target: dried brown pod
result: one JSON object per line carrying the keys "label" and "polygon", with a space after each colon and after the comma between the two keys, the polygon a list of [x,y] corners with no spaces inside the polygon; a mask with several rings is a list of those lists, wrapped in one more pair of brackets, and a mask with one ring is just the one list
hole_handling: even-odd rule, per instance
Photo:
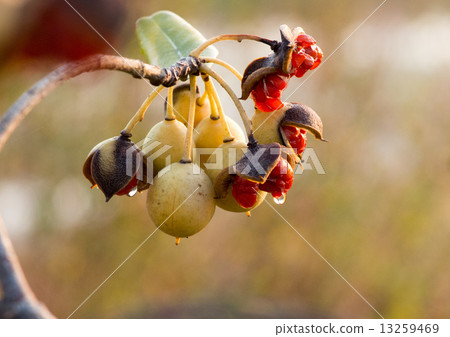
{"label": "dried brown pod", "polygon": [[264,183],[272,170],[277,164],[282,154],[282,149],[280,143],[273,143],[260,145],[251,134],[249,140],[248,149],[244,155],[234,166],[236,174],[245,179],[259,183]]}
{"label": "dried brown pod", "polygon": [[274,53],[266,57],[256,59],[248,65],[244,72],[241,84],[242,94],[241,99],[246,100],[257,83],[267,75],[281,71],[286,74],[289,74],[291,67],[291,63],[292,53],[295,46],[294,36],[290,28],[286,25],[280,25],[281,41],[274,49]]}
{"label": "dried brown pod", "polygon": [[83,167],[83,174],[91,183],[93,187],[97,186],[104,194],[108,202],[113,195],[133,195],[136,191],[148,188],[148,184],[145,181],[145,164],[141,150],[130,140],[131,134],[122,133],[120,136],[114,137],[106,140],[100,143],[93,148],[88,155]]}
{"label": "dried brown pod", "polygon": [[[187,128],[188,124],[187,120],[188,121],[190,93],[190,84],[182,84],[174,87],[173,96],[173,110],[178,121],[182,122]],[[196,87],[196,103],[195,108],[194,127],[196,127],[199,122],[210,115],[211,111],[210,106],[208,100],[204,100],[203,104],[199,104],[200,95],[198,87]],[[167,109],[167,101],[164,108]]]}

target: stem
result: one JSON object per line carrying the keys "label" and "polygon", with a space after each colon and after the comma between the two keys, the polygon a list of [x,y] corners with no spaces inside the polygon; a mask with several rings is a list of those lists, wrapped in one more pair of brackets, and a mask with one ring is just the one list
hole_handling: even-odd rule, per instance
{"label": "stem", "polygon": [[209,97],[206,91],[206,89],[204,93],[200,98],[197,99],[197,105],[200,106],[204,105],[205,102],[207,97]]}
{"label": "stem", "polygon": [[[227,142],[235,140],[231,133],[227,122],[225,114],[224,114],[221,102],[216,90],[212,82],[210,81],[209,76],[203,73],[202,76],[203,81],[204,79],[205,86],[208,93],[213,99],[218,110],[218,118],[220,118],[223,129],[224,129],[223,142]],[[211,118],[213,117],[211,113]]]}
{"label": "stem", "polygon": [[173,107],[173,93],[174,87],[171,87],[168,89],[167,106],[165,119],[170,121],[171,120],[175,120],[176,118]]}
{"label": "stem", "polygon": [[189,75],[190,85],[190,100],[188,120],[188,124],[185,141],[184,153],[182,158],[179,162],[186,163],[192,163],[192,149],[193,141],[192,143],[193,133],[193,127],[195,114],[196,98],[196,76],[192,75]]}
{"label": "stem", "polygon": [[48,310],[45,306],[38,302],[25,277],[11,242],[1,218],[0,219],[0,283],[3,293],[3,297],[0,303],[0,318],[55,318]]}
{"label": "stem", "polygon": [[204,64],[200,67],[200,71],[206,73],[216,80],[227,92],[233,101],[240,114],[243,123],[248,137],[252,134],[252,129],[251,122],[246,113],[241,103],[236,95],[231,88],[221,76]]}
{"label": "stem", "polygon": [[205,49],[211,45],[217,42],[227,40],[234,40],[240,42],[243,40],[252,40],[266,44],[267,44],[273,48],[279,43],[273,40],[269,40],[255,35],[243,34],[226,34],[224,35],[220,35],[209,39],[190,53],[190,56],[198,58]]}
{"label": "stem", "polygon": [[204,81],[205,87],[205,92],[207,93],[210,104],[211,109],[210,118],[216,120],[220,118],[220,116],[218,112],[218,107],[217,107],[220,102],[218,104],[214,97],[213,91],[214,89],[211,85],[210,79],[208,74],[202,73],[201,74],[202,80]]}
{"label": "stem", "polygon": [[130,134],[131,134],[133,129],[138,123],[142,121],[149,106],[152,102],[160,93],[165,87],[161,85],[155,89],[152,90],[154,90],[146,99],[136,113],[128,123],[124,129],[123,128],[123,132]]}
{"label": "stem", "polygon": [[154,85],[167,84],[166,86],[170,86],[171,82],[176,80],[173,74],[166,69],[162,69],[156,66],[149,65],[139,60],[128,59],[120,56],[102,55],[94,55],[78,61],[65,64],[61,66],[36,83],[15,102],[2,118],[0,122],[0,152],[3,147],[10,136],[24,118],[40,101],[61,84],[70,79],[84,73],[100,70],[115,70],[125,72],[132,75],[133,77],[147,79]]}
{"label": "stem", "polygon": [[[211,111],[210,116],[210,118],[215,119],[216,119],[220,118],[218,112],[217,108],[216,103],[213,96],[211,92],[208,92],[208,89],[205,84],[205,90],[208,95],[208,97],[210,104]],[[209,77],[208,78],[210,77],[207,75],[206,74],[204,75]]]}
{"label": "stem", "polygon": [[202,63],[214,63],[220,65],[224,67],[234,74],[238,79],[241,82],[243,77],[238,70],[228,63],[222,60],[216,58],[202,57],[200,59]]}

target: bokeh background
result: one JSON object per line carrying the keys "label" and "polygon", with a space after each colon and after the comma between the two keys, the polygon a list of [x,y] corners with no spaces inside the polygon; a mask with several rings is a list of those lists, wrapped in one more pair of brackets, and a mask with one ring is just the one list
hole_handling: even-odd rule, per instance
{"label": "bokeh background", "polygon": [[[70,1],[123,56],[142,59],[133,26],[136,19],[162,9],[171,10],[185,18],[207,37],[225,33],[249,33],[277,39],[279,25],[300,26],[315,37],[328,59],[309,77],[292,80],[283,97],[311,106],[321,115],[328,144],[310,139],[308,146],[314,149],[326,173],[320,176],[313,168],[298,176],[284,206],[271,205],[386,318],[450,318],[450,110],[450,4],[447,0],[413,1],[389,0],[358,29],[354,31],[380,4],[382,0],[304,1],[105,1]],[[112,199],[107,205],[99,190],[91,191],[80,170],[87,154],[95,144],[118,133],[151,90],[147,83],[125,74],[108,71],[81,76],[63,85],[40,103],[15,132],[0,155],[0,212],[12,237],[27,278],[39,299],[58,317],[68,317],[155,228],[146,213],[146,194]],[[212,221],[203,231],[175,246],[174,239],[158,231],[71,317],[78,318],[303,318],[378,318],[376,312],[266,203],[249,217],[217,210]],[[60,63],[97,50],[115,54],[63,1],[0,0],[0,111],[2,115],[25,90]],[[268,55],[268,48],[252,42],[223,42],[217,45],[221,57],[242,71],[253,58]],[[143,138],[153,124],[162,119],[163,101],[155,101],[145,121],[138,126],[134,136]],[[224,91],[220,92],[227,113],[237,121],[237,113]],[[238,93],[237,80],[219,69]]]}

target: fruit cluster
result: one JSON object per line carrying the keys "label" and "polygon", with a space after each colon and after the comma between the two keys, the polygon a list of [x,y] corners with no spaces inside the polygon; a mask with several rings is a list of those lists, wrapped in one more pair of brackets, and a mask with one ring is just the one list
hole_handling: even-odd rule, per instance
{"label": "fruit cluster", "polygon": [[[300,103],[281,103],[281,94],[292,76],[301,77],[309,69],[313,69],[320,64],[322,53],[311,36],[301,33],[296,34],[291,45],[288,40],[290,30],[282,25],[282,38],[286,41],[279,44],[273,57],[251,63],[244,74],[242,85],[250,88],[251,95],[255,102],[255,113],[250,121],[235,101],[247,130],[247,137],[238,124],[224,114],[220,100],[209,76],[213,77],[226,89],[221,79],[207,68],[202,68],[199,74],[189,75],[190,83],[169,88],[165,108],[165,119],[151,128],[143,142],[138,146],[131,141],[131,130],[143,117],[148,106],[164,87],[160,86],[149,97],[118,137],[111,138],[97,145],[89,154],[83,168],[85,177],[105,194],[107,202],[113,195],[131,195],[148,189],[147,208],[150,216],[156,226],[164,232],[177,238],[192,236],[204,228],[213,216],[216,206],[232,212],[249,212],[260,205],[269,192],[277,204],[283,203],[294,179],[294,168],[306,147],[306,131],[310,132],[317,138],[322,139],[322,122],[312,109]],[[204,84],[204,93],[200,94],[196,81],[200,74]]]}
{"label": "fruit cluster", "polygon": [[315,69],[321,62],[323,54],[320,48],[316,45],[316,41],[310,36],[304,33],[300,33],[295,39],[295,46],[292,53],[291,60],[291,68],[289,73],[285,73],[281,70],[275,73],[270,74],[262,78],[254,87],[251,94],[257,109],[266,112],[271,112],[279,109],[283,107],[283,103],[281,100],[282,91],[286,88],[290,78],[294,76],[300,78],[309,70]]}

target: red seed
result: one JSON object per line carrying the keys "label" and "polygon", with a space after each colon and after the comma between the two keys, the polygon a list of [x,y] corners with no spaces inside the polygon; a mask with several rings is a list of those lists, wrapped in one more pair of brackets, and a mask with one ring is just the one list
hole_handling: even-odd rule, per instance
{"label": "red seed", "polygon": [[258,183],[253,182],[242,178],[238,176],[236,176],[233,183],[232,188],[232,194],[234,198],[238,203],[238,204],[244,208],[251,208],[255,204],[257,199]]}
{"label": "red seed", "polygon": [[307,141],[306,136],[306,131],[297,127],[291,126],[282,126],[282,129],[288,141],[291,146],[295,150],[298,155],[301,155],[304,151],[305,150]]}
{"label": "red seed", "polygon": [[264,90],[264,86],[261,80],[255,87],[252,92],[252,96],[255,101],[263,102],[266,98],[266,94]]}
{"label": "red seed", "polygon": [[279,99],[265,98],[267,99],[262,102],[258,101],[255,101],[255,104],[256,108],[264,112],[271,112],[275,110],[277,110],[283,107],[284,105]]}
{"label": "red seed", "polygon": [[137,185],[137,179],[135,175],[126,186],[115,194],[119,196],[125,195],[128,195]]}
{"label": "red seed", "polygon": [[284,105],[282,101],[279,99],[277,99],[267,98],[264,104],[269,108],[272,109],[269,111],[273,111],[281,109]]}
{"label": "red seed", "polygon": [[321,59],[323,58],[323,53],[320,47],[316,45],[313,47],[315,48],[318,55],[318,58]]}
{"label": "red seed", "polygon": [[314,58],[307,54],[305,54],[305,59],[301,66],[303,68],[308,70],[313,66],[315,61]]}
{"label": "red seed", "polygon": [[292,186],[293,182],[293,170],[289,163],[284,158],[280,158],[279,162],[278,162],[276,167],[271,172],[265,183],[259,185],[259,189],[270,193],[276,198],[287,192]]}
{"label": "red seed", "polygon": [[294,52],[292,55],[292,67],[295,69],[299,68],[305,59],[305,55],[302,50],[299,52]]}
{"label": "red seed", "polygon": [[280,90],[284,90],[287,87],[288,81],[289,80],[287,76],[279,74],[271,74],[265,77],[265,80],[268,85],[272,85],[278,89]]}
{"label": "red seed", "polygon": [[303,47],[308,47],[316,43],[316,42],[312,36],[305,34],[301,34],[297,36],[296,41],[297,43]]}
{"label": "red seed", "polygon": [[314,59],[316,59],[318,54],[317,55],[317,51],[311,46],[306,48],[305,47],[304,52],[310,56]]}
{"label": "red seed", "polygon": [[312,70],[318,67],[320,64],[322,60],[321,59],[318,59],[314,62],[313,66],[309,69]]}
{"label": "red seed", "polygon": [[305,69],[301,67],[297,69],[295,73],[295,76],[299,78],[303,76],[307,71],[309,69]]}
{"label": "red seed", "polygon": [[266,93],[268,98],[281,98],[281,95],[282,91],[280,90],[272,84],[266,82],[268,81],[264,80],[263,80],[265,84],[265,91]]}

